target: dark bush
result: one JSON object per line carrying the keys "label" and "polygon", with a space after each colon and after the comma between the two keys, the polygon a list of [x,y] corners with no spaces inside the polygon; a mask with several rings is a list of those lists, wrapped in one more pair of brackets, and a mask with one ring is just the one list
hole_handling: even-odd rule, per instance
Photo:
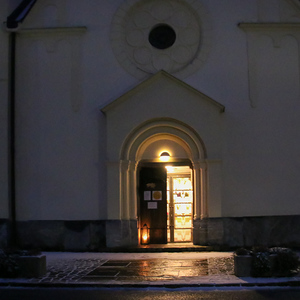
{"label": "dark bush", "polygon": [[13,278],[17,277],[18,272],[19,268],[14,255],[7,253],[4,251],[0,249],[0,277],[9,278]]}
{"label": "dark bush", "polygon": [[235,254],[241,256],[250,255],[250,251],[244,248],[238,248],[235,252]]}
{"label": "dark bush", "polygon": [[271,252],[272,254],[276,254],[275,258],[274,271],[277,277],[278,276],[290,276],[296,273],[298,273],[299,269],[299,259],[296,253],[294,252],[290,249],[286,248],[281,248],[277,247],[275,248],[271,248]]}
{"label": "dark bush", "polygon": [[270,251],[268,247],[266,246],[259,245],[261,246],[256,246],[252,247],[252,251],[254,254],[257,253],[269,253]]}
{"label": "dark bush", "polygon": [[7,278],[13,278],[17,277],[19,272],[18,257],[23,256],[36,256],[41,254],[42,253],[38,250],[34,249],[35,250],[22,250],[14,248],[8,248],[4,250],[0,248],[0,277]]}
{"label": "dark bush", "polygon": [[252,275],[255,277],[267,277],[271,275],[271,268],[270,253],[268,252],[253,252],[252,267]]}

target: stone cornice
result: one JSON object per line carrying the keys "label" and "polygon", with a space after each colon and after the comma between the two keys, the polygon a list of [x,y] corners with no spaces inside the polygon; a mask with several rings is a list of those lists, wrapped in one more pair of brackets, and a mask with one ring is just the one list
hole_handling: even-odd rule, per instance
{"label": "stone cornice", "polygon": [[239,23],[238,26],[242,29],[246,31],[259,31],[272,30],[276,31],[283,30],[287,30],[300,31],[300,23]]}
{"label": "stone cornice", "polygon": [[87,27],[83,26],[80,26],[76,27],[57,27],[37,28],[26,28],[22,29],[17,33],[20,34],[30,34],[28,35],[35,34],[78,34],[82,34],[86,32],[87,31]]}

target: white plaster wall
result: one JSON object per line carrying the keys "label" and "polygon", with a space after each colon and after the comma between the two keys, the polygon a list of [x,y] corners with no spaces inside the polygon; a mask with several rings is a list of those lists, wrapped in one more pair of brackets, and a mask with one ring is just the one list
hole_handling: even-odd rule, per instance
{"label": "white plaster wall", "polygon": [[[134,85],[137,81],[127,74],[118,64],[111,51],[109,38],[110,32],[110,24],[114,13],[121,1],[103,1],[99,2],[87,1],[54,1],[50,0],[38,2],[24,23],[22,28],[59,27],[86,26],[87,30],[81,42],[81,67],[79,84],[82,88],[81,93],[81,109],[77,112],[72,111],[70,95],[72,92],[67,79],[70,74],[70,48],[61,41],[59,51],[48,54],[39,36],[34,46],[31,40],[27,42],[25,36],[19,58],[20,64],[24,65],[22,78],[19,82],[20,93],[29,87],[33,87],[34,97],[28,91],[24,98],[35,100],[35,108],[29,107],[25,110],[27,117],[27,122],[31,122],[31,126],[26,129],[20,123],[23,133],[19,140],[20,144],[19,150],[20,154],[19,165],[20,174],[18,190],[18,219],[105,219],[107,208],[106,200],[107,196],[106,185],[106,153],[105,118],[99,108],[105,103],[119,96],[124,90]],[[40,82],[36,85],[29,81],[28,73],[30,68]],[[35,119],[39,119],[43,126],[36,126]],[[28,141],[29,132],[35,143]],[[37,49],[29,48],[38,47],[39,57],[36,57]],[[35,115],[41,108],[42,114]],[[26,55],[21,55],[26,47]],[[34,66],[38,63],[38,71]],[[43,102],[39,102],[39,98],[43,98]]]}
{"label": "white plaster wall", "polygon": [[[0,218],[8,218],[8,142],[8,137],[7,133],[8,125],[8,107],[7,109],[8,101],[8,34],[2,29],[0,32],[0,98],[0,192]],[[1,20],[6,20],[7,15],[9,14],[9,10],[6,1],[1,0],[0,3],[1,10],[0,11],[0,16]]]}
{"label": "white plaster wall", "polygon": [[257,1],[257,5],[246,1],[230,1],[230,6],[226,8],[229,3],[210,1],[208,4],[213,17],[214,38],[212,42],[210,55],[203,69],[186,80],[216,100],[225,105],[226,109],[224,116],[223,163],[222,216],[246,216],[299,214],[300,210],[298,195],[300,191],[297,182],[300,174],[298,150],[299,130],[299,83],[299,50],[292,38],[283,42],[281,48],[266,47],[260,42],[257,47],[257,61],[255,67],[259,83],[256,100],[260,102],[256,108],[250,107],[249,98],[247,43],[246,34],[236,25],[241,22],[299,22],[299,13],[294,10],[287,1]]}
{"label": "white plaster wall", "polygon": [[73,102],[78,95],[72,93],[72,89],[82,92],[77,89],[78,81],[73,77],[81,74],[72,74],[74,71],[71,60],[75,45],[63,37],[53,48],[47,48],[47,43],[52,37],[39,37],[39,41],[35,41],[35,37],[19,36],[19,50],[18,57],[23,63],[18,69],[17,120],[18,124],[17,147],[18,177],[17,195],[18,201],[18,217],[34,219],[98,219],[102,212],[100,208],[101,192],[105,194],[101,179],[101,167],[105,167],[99,161],[101,137],[99,130],[99,112],[94,108],[89,107],[82,93],[75,106]]}
{"label": "white plaster wall", "polygon": [[297,42],[291,37],[287,37],[282,40],[280,47],[275,48],[270,38],[266,36],[261,36],[257,40],[257,54],[254,67],[257,75],[253,78],[257,84],[251,86],[256,89],[254,96],[256,107],[240,115],[237,120],[231,119],[229,124],[237,129],[237,133],[227,140],[227,159],[225,159],[224,178],[227,203],[223,203],[224,215],[238,215],[242,213],[246,215],[265,215],[298,214],[300,210],[298,198],[299,190],[298,182],[299,174],[299,153],[300,121],[299,116],[300,112],[299,105],[299,51]]}
{"label": "white plaster wall", "polygon": [[[49,0],[38,2],[22,27],[65,26],[87,26],[87,31],[80,38],[80,59],[82,64],[80,75],[71,74],[73,63],[70,52],[74,48],[63,38],[53,53],[45,48],[44,36],[33,40],[21,34],[18,50],[18,219],[104,219],[106,215],[106,120],[99,110],[105,103],[110,103],[140,82],[128,74],[118,63],[112,52],[109,40],[111,21],[118,7],[124,1],[99,1]],[[284,10],[278,0],[273,8],[275,14],[270,15],[267,1],[240,0],[220,1],[200,1],[206,7],[212,21],[211,44],[207,60],[199,71],[183,80],[224,105],[227,109],[223,117],[223,141],[214,141],[210,135],[202,136],[203,131],[198,125],[197,118],[202,117],[195,111],[175,110],[183,104],[174,103],[174,109],[163,107],[160,112],[163,117],[167,113],[177,119],[190,118],[189,125],[196,128],[209,149],[216,149],[210,145],[217,143],[223,164],[222,207],[215,208],[225,216],[300,214],[299,196],[300,190],[297,180],[300,176],[299,159],[299,97],[298,50],[293,40],[288,40],[280,50],[271,48],[267,39],[260,41],[257,60],[257,108],[252,108],[249,97],[247,43],[246,33],[237,26],[240,22],[282,21],[282,15],[288,16],[291,9],[286,2]],[[74,111],[72,107],[75,86],[69,81],[72,76],[82,85],[80,110]],[[132,128],[151,116],[151,111],[142,117],[132,114],[133,120],[124,119],[124,129]],[[119,134],[111,129],[109,138],[113,139]],[[113,157],[118,157],[118,147],[109,154]],[[216,158],[216,153],[207,151],[210,158]],[[137,101],[135,105],[144,105]],[[216,187],[218,194],[221,187]],[[289,20],[295,18],[284,17]]]}

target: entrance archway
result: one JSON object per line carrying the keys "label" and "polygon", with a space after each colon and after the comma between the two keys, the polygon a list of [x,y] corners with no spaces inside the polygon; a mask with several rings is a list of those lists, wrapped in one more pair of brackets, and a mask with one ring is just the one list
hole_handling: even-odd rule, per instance
{"label": "entrance archway", "polygon": [[206,172],[206,151],[203,142],[196,132],[189,126],[177,120],[168,118],[161,118],[151,120],[142,124],[131,133],[124,142],[121,153],[120,181],[121,213],[121,219],[136,220],[140,217],[138,207],[138,201],[139,199],[137,190],[138,166],[142,163],[159,163],[159,154],[163,151],[168,151],[171,155],[170,164],[174,165],[179,164],[184,165],[191,164],[193,183],[193,219],[199,219],[207,216],[206,183],[207,179]]}
{"label": "entrance archway", "polygon": [[[106,241],[107,247],[134,246],[138,245],[138,236],[137,223],[138,219],[137,200],[137,169],[140,162],[144,159],[155,162],[157,154],[149,149],[164,139],[170,144],[176,145],[176,154],[180,158],[184,157],[188,159],[192,166],[194,199],[193,228],[194,244],[201,244],[206,232],[203,228],[202,219],[207,217],[214,218],[222,216],[222,159],[222,137],[223,119],[222,114],[225,108],[223,105],[162,70],[144,81],[117,99],[106,105],[101,109],[107,118],[106,130],[107,144],[107,177],[106,184],[107,190],[106,213]],[[147,158],[147,153],[152,155]]]}

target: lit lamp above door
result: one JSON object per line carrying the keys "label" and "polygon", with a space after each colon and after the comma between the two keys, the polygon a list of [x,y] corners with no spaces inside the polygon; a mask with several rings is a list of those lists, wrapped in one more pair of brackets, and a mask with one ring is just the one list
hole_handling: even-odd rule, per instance
{"label": "lit lamp above door", "polygon": [[168,162],[170,159],[170,155],[167,151],[163,151],[160,155],[159,159],[161,160],[159,161]]}

